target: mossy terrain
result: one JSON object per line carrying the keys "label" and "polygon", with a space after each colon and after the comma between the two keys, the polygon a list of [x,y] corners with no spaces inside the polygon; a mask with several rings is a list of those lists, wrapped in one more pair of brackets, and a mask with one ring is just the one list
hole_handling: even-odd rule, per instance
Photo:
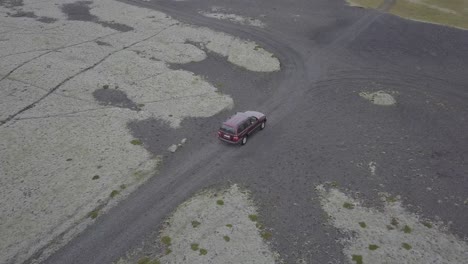
{"label": "mossy terrain", "polygon": [[[452,0],[448,1],[432,0],[396,0],[395,3],[388,12],[401,17],[414,20],[443,25],[464,29],[468,29],[468,0]],[[380,0],[346,0],[353,6],[358,6],[366,8],[376,8],[384,1]]]}
{"label": "mossy terrain", "polygon": [[348,0],[349,4],[352,6],[357,6],[367,8],[373,8],[375,9],[379,7],[384,1],[382,0]]}

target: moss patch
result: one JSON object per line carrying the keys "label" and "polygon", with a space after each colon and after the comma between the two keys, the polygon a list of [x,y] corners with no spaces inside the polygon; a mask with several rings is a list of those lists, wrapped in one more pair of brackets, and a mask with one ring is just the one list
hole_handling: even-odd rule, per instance
{"label": "moss patch", "polygon": [[140,259],[139,259],[137,263],[138,264],[160,264],[160,263],[159,259],[154,259],[152,260],[148,257],[144,257]]}
{"label": "moss patch", "polygon": [[89,218],[93,219],[97,218],[97,217],[99,214],[99,210],[94,210],[90,212],[89,211],[88,216]]}
{"label": "moss patch", "polygon": [[352,261],[353,261],[357,264],[363,264],[363,259],[361,255],[352,255]]}
{"label": "moss patch", "polygon": [[227,236],[223,236],[223,239],[227,242],[231,241],[230,240],[230,237],[226,235]]}
{"label": "moss patch", "polygon": [[218,200],[216,201],[217,205],[224,205],[224,201],[222,200]]}
{"label": "moss patch", "polygon": [[367,226],[365,222],[359,222],[360,227],[362,228],[366,228],[366,226]]}
{"label": "moss patch", "polygon": [[266,240],[270,240],[272,236],[272,233],[265,231],[261,233],[261,237]]}
{"label": "moss patch", "polygon": [[114,190],[110,193],[110,197],[113,198],[119,194],[120,192],[118,190]]}
{"label": "moss patch", "polygon": [[198,227],[201,223],[195,220],[191,222],[193,228],[194,228]]}
{"label": "moss patch", "polygon": [[171,245],[171,238],[168,236],[163,236],[161,239],[161,241],[164,245],[169,246]]}
{"label": "moss patch", "polygon": [[199,244],[197,243],[192,243],[191,245],[191,249],[194,251],[198,251],[199,249]]}
{"label": "moss patch", "polygon": [[370,248],[368,249],[373,251],[379,248],[380,247],[374,244],[370,244],[368,248]]}
{"label": "moss patch", "polygon": [[201,256],[202,255],[206,255],[207,254],[207,250],[203,248],[202,248],[199,250]]}
{"label": "moss patch", "polygon": [[344,203],[343,204],[343,208],[349,209],[353,209],[354,207],[354,205],[350,203],[346,202]]}
{"label": "moss patch", "polygon": [[427,222],[422,222],[423,225],[428,228],[432,228],[433,226],[431,223]]}
{"label": "moss patch", "polygon": [[412,246],[410,244],[406,243],[402,243],[402,247],[407,250],[413,249],[412,248]]}
{"label": "moss patch", "polygon": [[255,222],[258,221],[258,216],[254,214],[252,214],[248,216],[250,220]]}
{"label": "moss patch", "polygon": [[406,233],[411,233],[412,231],[412,229],[407,225],[405,225],[403,229],[403,232]]}
{"label": "moss patch", "polygon": [[135,139],[129,142],[132,144],[135,145],[142,145],[142,143],[139,139]]}

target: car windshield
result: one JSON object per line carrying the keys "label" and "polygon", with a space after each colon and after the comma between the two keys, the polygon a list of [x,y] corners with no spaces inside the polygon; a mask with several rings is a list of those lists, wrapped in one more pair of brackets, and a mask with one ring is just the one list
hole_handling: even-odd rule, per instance
{"label": "car windshield", "polygon": [[235,134],[234,128],[231,127],[226,125],[222,125],[220,129],[221,131],[232,134]]}

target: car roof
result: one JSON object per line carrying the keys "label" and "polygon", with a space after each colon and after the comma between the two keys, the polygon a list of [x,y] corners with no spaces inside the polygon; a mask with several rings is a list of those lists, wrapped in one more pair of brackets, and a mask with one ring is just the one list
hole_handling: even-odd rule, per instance
{"label": "car roof", "polygon": [[248,114],[240,112],[237,113],[231,117],[226,121],[223,124],[233,127],[237,127],[240,123],[244,121],[251,116],[248,115]]}

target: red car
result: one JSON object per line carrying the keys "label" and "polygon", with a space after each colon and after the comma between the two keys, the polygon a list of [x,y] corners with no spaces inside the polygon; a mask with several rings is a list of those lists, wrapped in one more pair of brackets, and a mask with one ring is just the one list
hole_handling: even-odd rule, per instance
{"label": "red car", "polygon": [[218,131],[218,138],[223,141],[228,143],[245,145],[250,135],[258,130],[264,130],[266,123],[266,116],[260,112],[252,111],[247,111],[245,112],[239,112],[224,122]]}

